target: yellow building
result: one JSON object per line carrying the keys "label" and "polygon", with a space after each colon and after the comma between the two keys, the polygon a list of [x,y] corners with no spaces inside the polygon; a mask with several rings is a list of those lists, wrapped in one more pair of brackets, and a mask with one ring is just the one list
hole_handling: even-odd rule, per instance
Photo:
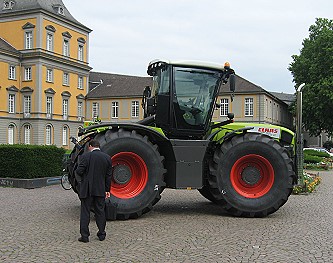
{"label": "yellow building", "polygon": [[0,132],[0,144],[8,143],[13,144],[18,143],[48,145],[54,144],[70,149],[69,136],[77,136],[77,130],[82,124],[85,112],[85,97],[88,87],[88,81],[90,68],[88,64],[89,34],[91,30],[77,21],[68,11],[61,0],[46,1],[42,0],[27,1],[21,0],[3,0],[0,9]]}

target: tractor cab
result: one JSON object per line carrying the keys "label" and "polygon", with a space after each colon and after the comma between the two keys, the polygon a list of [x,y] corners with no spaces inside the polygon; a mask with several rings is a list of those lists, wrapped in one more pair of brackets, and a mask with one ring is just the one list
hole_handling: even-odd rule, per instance
{"label": "tractor cab", "polygon": [[[144,102],[143,104],[146,117],[155,115],[155,122],[158,127],[162,128],[169,138],[187,138],[196,139],[201,138],[206,132],[210,123],[215,106],[216,100],[220,85],[226,83],[230,75],[235,72],[227,65],[223,66],[209,63],[191,62],[174,62],[157,60],[150,63],[148,67],[148,74],[153,77],[153,85],[151,89],[148,86],[144,92]],[[234,83],[230,86],[234,87]]]}

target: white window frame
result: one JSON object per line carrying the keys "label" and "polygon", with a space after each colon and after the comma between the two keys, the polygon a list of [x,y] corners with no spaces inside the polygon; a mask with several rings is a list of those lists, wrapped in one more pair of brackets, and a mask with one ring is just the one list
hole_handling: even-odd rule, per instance
{"label": "white window frame", "polygon": [[51,145],[52,143],[52,127],[49,123],[47,126],[46,124],[45,133],[45,141],[46,145]]}
{"label": "white window frame", "polygon": [[84,59],[84,46],[81,44],[79,44],[78,47],[78,59],[79,61],[83,61]]}
{"label": "white window frame", "polygon": [[116,119],[119,117],[119,102],[117,101],[113,101],[112,103],[112,107],[111,118]]}
{"label": "white window frame", "polygon": [[227,115],[229,112],[229,99],[227,98],[221,98],[220,101],[220,116],[227,116]]}
{"label": "white window frame", "polygon": [[49,82],[53,82],[53,69],[47,68],[46,81]]}
{"label": "white window frame", "polygon": [[63,72],[63,85],[68,86],[69,86],[69,73],[67,72]]}
{"label": "white window frame", "polygon": [[252,98],[245,98],[244,101],[245,101],[245,105],[244,109],[245,109],[244,115],[247,116],[253,116],[254,112],[254,107],[253,109],[254,99]]}
{"label": "white window frame", "polygon": [[70,43],[69,39],[63,39],[63,55],[67,57],[71,56],[70,55],[70,51],[69,53],[70,47]]}
{"label": "white window frame", "polygon": [[53,97],[47,96],[46,99],[46,113],[48,118],[48,114],[50,119],[52,115],[53,100]]}
{"label": "white window frame", "polygon": [[29,145],[31,142],[31,125],[27,124],[28,125],[24,125],[24,144],[25,144]]}
{"label": "white window frame", "polygon": [[66,120],[68,119],[68,107],[69,103],[68,99],[63,99],[63,105],[62,103],[63,107],[62,106],[63,110],[63,119]]}
{"label": "white window frame", "polygon": [[48,32],[46,38],[46,50],[51,51],[53,51],[54,47],[54,36],[53,34]]}
{"label": "white window frame", "polygon": [[32,49],[33,47],[33,31],[25,31],[25,49]]}
{"label": "white window frame", "polygon": [[78,89],[83,89],[83,77],[82,76],[78,76]]}
{"label": "white window frame", "polygon": [[8,112],[11,113],[15,113],[15,94],[9,94],[8,101]]}
{"label": "white window frame", "polygon": [[15,126],[12,124],[11,123],[8,127],[8,144],[13,145],[14,143],[14,142]]}
{"label": "white window frame", "polygon": [[78,118],[82,118],[83,116],[83,102],[82,101],[78,101],[77,108],[77,112]]}
{"label": "white window frame", "polygon": [[31,112],[31,97],[30,95],[26,95],[25,97],[24,95],[24,114],[30,114]]}
{"label": "white window frame", "polygon": [[132,101],[131,104],[131,117],[135,118],[139,117],[139,101]]}
{"label": "white window frame", "polygon": [[92,119],[99,117],[99,103],[97,102],[93,102],[92,105]]}
{"label": "white window frame", "polygon": [[32,80],[32,67],[25,67],[24,72],[24,79],[25,81],[29,81]]}
{"label": "white window frame", "polygon": [[14,80],[16,79],[16,66],[12,65],[9,65],[9,79]]}
{"label": "white window frame", "polygon": [[62,130],[62,145],[64,146],[68,145],[68,127],[66,126],[64,126]]}

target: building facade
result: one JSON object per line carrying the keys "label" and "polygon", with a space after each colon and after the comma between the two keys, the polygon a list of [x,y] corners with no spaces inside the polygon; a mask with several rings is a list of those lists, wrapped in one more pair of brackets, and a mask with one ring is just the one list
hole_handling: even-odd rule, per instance
{"label": "building facade", "polygon": [[[152,78],[95,72],[90,72],[88,53],[89,47],[89,35],[91,30],[76,20],[67,9],[61,0],[46,1],[42,0],[0,0],[0,144],[24,144],[57,145],[58,147],[71,148],[69,136],[76,137],[78,128],[83,126],[83,121],[98,117],[106,122],[135,122],[143,118],[143,110],[141,106],[142,93],[146,86],[152,86]],[[236,121],[278,124],[292,129],[293,120],[288,108],[288,103],[277,95],[269,92],[237,75],[235,93],[231,95],[229,84],[222,86],[217,101],[218,107],[214,112],[213,121],[225,120],[228,112],[234,112]]]}
{"label": "building facade", "polygon": [[1,0],[0,5],[0,133],[0,144],[7,143],[11,144],[22,143],[26,144],[55,145],[70,149],[69,136],[76,136],[77,130],[82,124],[85,112],[85,96],[87,92],[90,67],[88,63],[89,35],[91,30],[77,21],[68,11],[61,0],[46,1],[40,0],[25,1],[21,0]]}

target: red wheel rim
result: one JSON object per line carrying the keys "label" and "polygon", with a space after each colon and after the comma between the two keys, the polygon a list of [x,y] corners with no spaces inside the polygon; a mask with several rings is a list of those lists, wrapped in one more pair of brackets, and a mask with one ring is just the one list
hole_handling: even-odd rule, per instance
{"label": "red wheel rim", "polygon": [[265,158],[259,155],[253,154],[249,154],[237,160],[234,164],[231,171],[230,178],[233,187],[236,192],[242,196],[248,198],[258,198],[263,196],[268,193],[272,186],[274,182],[274,170],[270,162]]}
{"label": "red wheel rim", "polygon": [[126,183],[122,184],[116,182],[115,178],[113,177],[111,183],[111,194],[119,198],[124,199],[132,198],[138,195],[142,192],[146,185],[148,180],[148,170],[146,164],[142,158],[138,155],[132,152],[120,152],[112,157],[112,165],[114,170],[116,166],[120,165],[127,169],[131,175],[129,179]]}

